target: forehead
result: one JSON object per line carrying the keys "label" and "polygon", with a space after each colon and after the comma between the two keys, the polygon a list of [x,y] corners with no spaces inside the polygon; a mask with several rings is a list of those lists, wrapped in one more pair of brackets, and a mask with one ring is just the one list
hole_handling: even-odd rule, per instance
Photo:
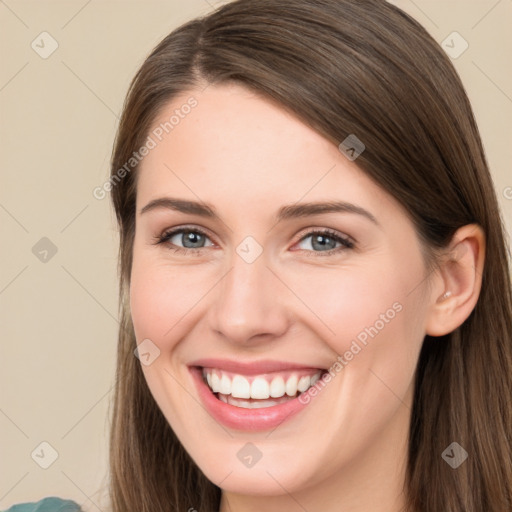
{"label": "forehead", "polygon": [[203,91],[195,90],[184,93],[175,98],[161,109],[150,130],[154,146],[140,163],[137,189],[137,205],[159,196],[168,195],[224,203],[228,197],[230,206],[238,205],[247,211],[251,206],[289,203],[294,201],[337,200],[357,200],[363,207],[388,208],[395,202],[341,152],[338,147],[278,105],[241,86],[231,85],[210,85]]}

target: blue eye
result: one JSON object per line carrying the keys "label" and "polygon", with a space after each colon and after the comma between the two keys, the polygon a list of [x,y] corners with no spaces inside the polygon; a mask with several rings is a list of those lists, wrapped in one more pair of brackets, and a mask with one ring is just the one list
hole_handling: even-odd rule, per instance
{"label": "blue eye", "polygon": [[[300,239],[302,241],[312,237],[310,244],[312,248],[320,248],[320,251],[312,251],[318,253],[326,253],[329,255],[340,250],[347,249],[351,249],[354,247],[354,243],[347,238],[339,235],[335,232],[327,229],[328,230],[312,231],[310,232]],[[341,246],[336,247],[336,244],[341,244]]]}
{"label": "blue eye", "polygon": [[[185,228],[180,228],[168,231],[159,236],[155,237],[155,244],[165,244],[173,251],[179,253],[191,253],[200,254],[209,246],[204,246],[205,239],[209,239],[208,235],[199,228]],[[312,250],[300,249],[314,256],[319,256],[330,255],[348,249],[354,248],[354,243],[349,238],[341,236],[336,232],[328,229],[322,230],[311,231],[305,234],[299,241],[300,242],[312,237],[311,244]],[[181,247],[171,240],[179,235],[178,239],[183,245],[190,244],[190,246]],[[336,247],[337,243],[341,245]],[[315,248],[320,250],[314,250]]]}
{"label": "blue eye", "polygon": [[[157,237],[157,244],[167,244],[172,251],[187,253],[190,251],[203,252],[200,250],[206,248],[199,245],[204,242],[204,239],[208,237],[205,232],[197,228],[180,228],[165,233],[159,237]],[[180,247],[170,240],[178,235],[182,236],[178,239],[184,244],[192,243],[192,247]]]}

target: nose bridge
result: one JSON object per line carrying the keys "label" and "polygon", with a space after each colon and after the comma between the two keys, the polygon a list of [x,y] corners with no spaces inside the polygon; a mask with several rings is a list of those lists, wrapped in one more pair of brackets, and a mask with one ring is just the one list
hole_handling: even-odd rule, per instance
{"label": "nose bridge", "polygon": [[277,298],[281,291],[278,280],[267,266],[268,262],[263,250],[255,257],[254,246],[251,246],[251,240],[240,244],[233,252],[229,262],[229,270],[218,286],[214,304],[211,310],[212,315],[210,319],[212,328],[229,340],[235,342],[245,342],[256,336],[263,334],[277,336],[281,334],[286,327],[286,315]]}

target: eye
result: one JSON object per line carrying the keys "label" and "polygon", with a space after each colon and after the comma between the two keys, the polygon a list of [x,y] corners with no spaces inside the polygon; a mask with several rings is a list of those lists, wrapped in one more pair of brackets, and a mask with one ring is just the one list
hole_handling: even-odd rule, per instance
{"label": "eye", "polygon": [[[197,253],[206,247],[200,245],[208,238],[206,233],[200,229],[196,228],[181,228],[165,232],[161,236],[157,236],[155,244],[167,244],[171,250],[181,253],[195,252]],[[181,247],[177,245],[177,241],[185,245],[185,247]],[[177,239],[174,242],[173,239]]]}
{"label": "eye", "polygon": [[[208,236],[203,230],[193,227],[183,227],[164,232],[162,235],[155,237],[155,245],[160,244],[166,244],[172,251],[180,253],[190,253],[201,254],[208,246],[204,246],[205,240],[209,240]],[[314,250],[304,249],[300,249],[314,256],[319,256],[330,255],[348,249],[354,248],[354,243],[347,237],[342,236],[333,230],[326,229],[311,231],[302,236],[299,243],[302,243],[309,238],[311,238],[310,247]],[[178,242],[184,245],[179,247]]]}
{"label": "eye", "polygon": [[[311,241],[305,245],[307,245],[316,250],[300,249],[312,253],[311,256],[327,256],[348,249],[353,249],[355,245],[348,237],[342,236],[336,232],[328,229],[321,230],[311,231],[302,237],[299,243],[305,243],[303,242],[311,237]],[[340,244],[337,248],[336,244]]]}

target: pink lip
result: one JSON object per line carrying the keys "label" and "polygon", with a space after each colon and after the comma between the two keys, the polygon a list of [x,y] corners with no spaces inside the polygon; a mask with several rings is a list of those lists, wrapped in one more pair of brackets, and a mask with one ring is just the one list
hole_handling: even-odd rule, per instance
{"label": "pink lip", "polygon": [[191,362],[188,366],[215,368],[244,375],[254,375],[288,370],[299,369],[324,370],[324,368],[303,365],[298,363],[269,360],[265,360],[254,362],[243,362],[224,359],[206,358]]}
{"label": "pink lip", "polygon": [[[247,409],[230,405],[223,402],[217,398],[203,379],[202,372],[202,368],[190,365],[189,369],[192,375],[200,397],[205,407],[211,416],[217,421],[230,428],[245,431],[258,431],[271,429],[275,428],[305,408],[310,402],[304,404],[299,401],[298,397],[281,404],[263,408],[253,409]],[[218,360],[215,364],[211,364],[213,360],[208,360],[207,366],[212,366],[218,368]],[[270,371],[268,366],[263,365],[263,371]],[[246,369],[254,370],[254,366],[249,366],[245,365]],[[278,369],[283,369],[282,364]],[[292,367],[297,369],[297,364]],[[207,359],[202,361],[206,363]]]}

